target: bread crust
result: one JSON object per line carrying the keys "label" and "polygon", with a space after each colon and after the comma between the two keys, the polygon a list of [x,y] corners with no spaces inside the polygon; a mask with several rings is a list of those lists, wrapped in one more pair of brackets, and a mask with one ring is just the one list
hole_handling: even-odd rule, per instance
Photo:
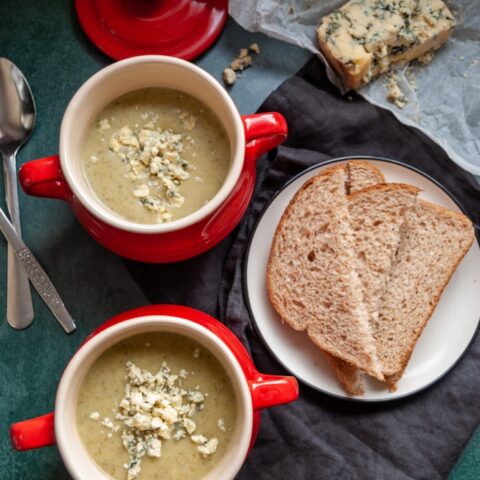
{"label": "bread crust", "polygon": [[349,396],[362,396],[365,392],[364,385],[362,379],[359,374],[358,368],[351,365],[344,361],[339,359],[332,355],[324,351],[323,352],[327,361],[333,369],[338,380]]}
{"label": "bread crust", "polygon": [[378,179],[378,183],[385,183],[386,180],[384,175],[382,171],[367,160],[365,159],[352,159],[347,161],[347,167],[349,168],[353,165],[362,167],[368,170],[376,175]]}
{"label": "bread crust", "polygon": [[412,194],[417,194],[422,190],[417,187],[408,184],[396,183],[379,183],[362,189],[352,193],[348,195],[348,200],[353,200],[360,195],[370,192],[377,191],[382,192],[380,191],[399,190],[403,190]]}
{"label": "bread crust", "polygon": [[303,193],[307,189],[316,183],[322,178],[331,174],[336,171],[341,170],[346,173],[346,169],[344,164],[338,164],[326,168],[313,177],[307,180],[300,188],[291,199],[278,224],[274,235],[267,265],[266,284],[268,296],[272,305],[281,318],[281,320],[289,325],[294,329],[298,331],[304,331],[308,328],[308,323],[300,327],[296,322],[292,322],[288,320],[282,307],[276,299],[274,289],[272,285],[272,277],[273,253],[276,249],[280,232],[284,223],[290,218],[292,210],[298,199]]}

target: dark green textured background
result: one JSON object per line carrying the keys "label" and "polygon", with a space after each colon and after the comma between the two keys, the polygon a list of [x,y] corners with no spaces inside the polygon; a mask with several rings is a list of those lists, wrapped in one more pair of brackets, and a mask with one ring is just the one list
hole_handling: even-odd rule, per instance
{"label": "dark green textured background", "polygon": [[[69,478],[55,447],[26,452],[17,452],[12,449],[8,434],[9,424],[48,412],[53,408],[56,388],[62,372],[69,358],[89,332],[108,318],[124,310],[149,303],[146,296],[132,279],[123,260],[98,245],[82,230],[67,205],[59,201],[27,197],[21,191],[20,199],[24,239],[47,271],[77,322],[78,330],[70,336],[65,335],[41,300],[34,294],[35,322],[26,331],[14,331],[5,322],[6,296],[6,243],[0,238],[0,381],[0,480],[40,480],[51,479],[60,480]],[[10,58],[25,73],[34,94],[37,108],[37,124],[31,139],[18,155],[18,163],[57,153],[59,127],[64,110],[73,94],[84,81],[111,61],[89,43],[78,24],[72,2],[59,0],[36,0],[24,1],[2,0],[0,4],[0,56]],[[213,48],[196,62],[217,78],[239,48],[248,46],[251,41],[258,41],[262,50],[253,68],[246,72],[231,93],[241,113],[252,113],[273,88],[296,71],[309,58],[309,53],[259,35],[253,35],[243,30],[231,20]],[[3,184],[0,180],[0,205],[5,208]]]}

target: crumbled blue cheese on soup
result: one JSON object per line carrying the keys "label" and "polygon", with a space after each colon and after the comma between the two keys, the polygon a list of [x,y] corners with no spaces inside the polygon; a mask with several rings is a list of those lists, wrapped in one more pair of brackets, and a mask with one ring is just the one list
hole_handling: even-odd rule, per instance
{"label": "crumbled blue cheese on soup", "polygon": [[95,421],[99,420],[100,416],[100,413],[97,411],[93,411],[89,416],[89,418]]}
{"label": "crumbled blue cheese on soup", "polygon": [[199,446],[198,450],[205,458],[212,454],[217,450],[218,444],[218,439],[216,438],[212,438],[205,443]]}
{"label": "crumbled blue cheese on soup", "polygon": [[110,120],[107,118],[103,118],[105,119],[101,119],[98,124],[98,129],[101,130],[106,130],[111,128]]}
{"label": "crumbled blue cheese on soup", "polygon": [[[162,441],[178,441],[188,437],[197,447],[198,452],[205,458],[215,453],[218,447],[219,442],[217,438],[209,438],[201,433],[197,433],[197,426],[193,418],[198,411],[204,409],[204,403],[208,395],[198,390],[187,390],[182,387],[182,379],[186,378],[189,373],[185,370],[181,370],[178,375],[172,373],[166,362],[163,362],[160,371],[155,374],[141,369],[131,362],[126,363],[125,392],[124,397],[119,403],[115,416],[118,425],[108,418],[104,418],[101,424],[111,430],[107,437],[114,433],[120,432],[123,445],[130,455],[129,463],[124,465],[127,471],[127,480],[134,480],[140,475],[142,459],[146,456],[160,459],[162,450]],[[93,412],[89,417],[97,421],[99,417],[98,412]]]}
{"label": "crumbled blue cheese on soup", "polygon": [[223,432],[227,431],[226,430],[225,423],[223,418],[219,418],[217,424],[218,428]]}
{"label": "crumbled blue cheese on soup", "polygon": [[[128,176],[135,183],[132,192],[132,201],[139,201],[145,208],[158,213],[158,219],[160,223],[167,222],[172,219],[171,209],[181,207],[186,199],[179,189],[183,182],[190,178],[190,171],[195,168],[192,164],[183,158],[184,139],[182,134],[177,134],[169,130],[163,130],[157,127],[152,119],[145,118],[148,122],[141,127],[137,124],[133,129],[127,125],[112,134],[109,144],[110,150],[129,166]],[[194,116],[186,114],[181,118],[186,129],[194,129],[197,120]]]}

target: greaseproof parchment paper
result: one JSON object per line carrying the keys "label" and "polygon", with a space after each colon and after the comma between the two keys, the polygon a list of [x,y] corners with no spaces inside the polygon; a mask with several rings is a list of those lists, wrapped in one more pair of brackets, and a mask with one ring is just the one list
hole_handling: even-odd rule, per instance
{"label": "greaseproof parchment paper", "polygon": [[[430,64],[423,66],[412,62],[416,85],[416,89],[409,83],[405,75],[406,66],[398,69],[398,84],[409,101],[403,110],[388,101],[384,77],[380,77],[358,92],[370,102],[391,111],[403,123],[418,128],[440,145],[457,164],[474,174],[480,175],[480,3],[476,0],[456,0],[448,3],[457,21],[457,25],[450,40],[438,50]],[[317,47],[316,28],[322,17],[343,4],[347,0],[231,0],[229,9],[232,16],[241,26],[250,31],[262,32],[268,36],[300,46],[316,54],[326,63],[325,59]],[[341,82],[334,71],[327,65],[327,76],[344,94]]]}

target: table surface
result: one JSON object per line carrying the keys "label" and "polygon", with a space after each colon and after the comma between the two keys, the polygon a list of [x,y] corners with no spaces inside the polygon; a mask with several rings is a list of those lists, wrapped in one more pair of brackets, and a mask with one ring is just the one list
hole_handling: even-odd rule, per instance
{"label": "table surface", "polygon": [[[0,315],[3,320],[0,325],[0,478],[4,480],[69,479],[55,447],[26,452],[17,452],[12,449],[8,435],[8,426],[13,422],[33,417],[52,410],[58,381],[69,358],[89,332],[108,318],[122,311],[149,303],[145,295],[127,272],[123,260],[96,244],[80,226],[67,205],[62,202],[28,197],[20,192],[23,238],[49,274],[78,324],[77,332],[69,336],[65,335],[37,294],[33,294],[35,322],[25,331],[14,331],[5,322],[6,300],[6,242],[0,240]],[[111,62],[88,41],[78,23],[72,1],[52,0],[16,2],[12,0],[1,0],[0,5],[0,55],[11,59],[24,72],[34,94],[37,108],[37,123],[31,139],[18,154],[18,163],[57,153],[59,127],[63,113],[74,92],[94,73]],[[195,62],[220,80],[222,71],[240,49],[256,41],[262,50],[253,65],[229,92],[241,113],[253,113],[270,92],[284,80],[294,74],[310,57],[309,53],[298,48],[243,30],[230,18],[225,29],[213,47]],[[0,182],[0,204],[5,209],[3,182]]]}

